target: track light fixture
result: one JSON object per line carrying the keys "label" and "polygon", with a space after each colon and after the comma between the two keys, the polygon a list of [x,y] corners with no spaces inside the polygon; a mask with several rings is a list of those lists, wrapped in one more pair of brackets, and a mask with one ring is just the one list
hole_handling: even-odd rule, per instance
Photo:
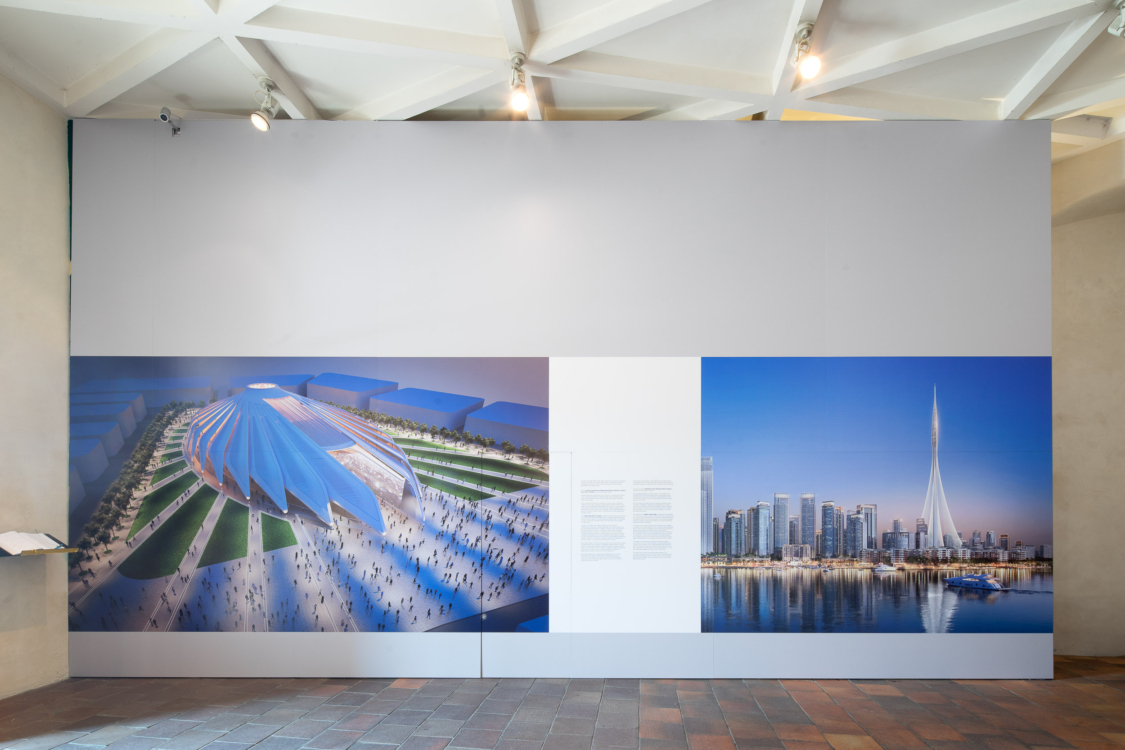
{"label": "track light fixture", "polygon": [[175,120],[181,118],[175,118],[170,109],[166,107],[162,107],[158,116],[160,122],[167,123],[171,126],[172,136],[175,137],[180,135],[181,127],[176,124]]}
{"label": "track light fixture", "polygon": [[805,23],[798,27],[794,40],[795,49],[794,54],[794,64],[797,68],[802,78],[807,80],[815,77],[820,72],[821,64],[819,57],[810,54],[810,41],[813,28],[813,23]]}
{"label": "track light fixture", "polygon": [[[260,90],[256,91],[254,97],[260,108],[250,115],[250,120],[256,129],[264,132],[270,130],[271,122],[278,110],[278,103],[271,93],[278,88],[275,83],[267,77],[261,77],[259,81]],[[260,93],[263,98],[258,98]]]}
{"label": "track light fixture", "polygon": [[520,112],[526,111],[529,105],[529,99],[525,84],[525,75],[522,66],[526,59],[523,54],[516,52],[511,59],[511,73],[510,80],[511,94],[510,103],[513,109]]}
{"label": "track light fixture", "polygon": [[1118,17],[1113,20],[1107,30],[1109,34],[1119,37],[1125,38],[1125,0],[1116,0],[1114,6],[1119,12]]}

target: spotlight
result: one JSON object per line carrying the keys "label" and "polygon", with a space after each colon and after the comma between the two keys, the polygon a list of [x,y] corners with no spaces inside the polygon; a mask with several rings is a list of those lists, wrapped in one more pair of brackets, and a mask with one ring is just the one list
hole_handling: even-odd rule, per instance
{"label": "spotlight", "polygon": [[[259,81],[260,90],[256,91],[254,97],[260,108],[250,115],[250,120],[254,127],[263,132],[270,130],[272,120],[278,111],[278,104],[271,92],[277,89],[276,84],[267,77],[261,77]],[[257,94],[263,94],[260,100]]]}
{"label": "spotlight", "polygon": [[1114,4],[1115,8],[1120,11],[1118,17],[1113,20],[1107,30],[1109,34],[1120,37],[1125,38],[1125,0],[1117,0]]}
{"label": "spotlight", "polygon": [[529,105],[529,99],[525,84],[525,76],[522,66],[525,60],[525,55],[517,52],[511,57],[511,70],[510,83],[511,91],[510,104],[513,109],[520,112],[526,111]]}
{"label": "spotlight", "polygon": [[807,80],[813,78],[820,72],[821,62],[817,56],[810,54],[810,40],[813,29],[813,23],[804,23],[797,29],[794,40],[795,49],[793,62],[802,77]]}
{"label": "spotlight", "polygon": [[170,125],[173,137],[179,136],[181,130],[180,126],[176,125],[174,121],[175,117],[167,107],[162,107],[158,116],[159,121]]}

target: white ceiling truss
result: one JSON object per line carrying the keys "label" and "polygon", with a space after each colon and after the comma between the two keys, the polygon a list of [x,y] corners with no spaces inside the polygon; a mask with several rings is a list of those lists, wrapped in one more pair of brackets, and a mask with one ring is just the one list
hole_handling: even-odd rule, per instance
{"label": "white ceiling truss", "polygon": [[[527,119],[729,120],[734,119],[1054,119],[1054,158],[1067,158],[1125,137],[1125,41],[1104,33],[1117,12],[1108,0],[525,0],[0,0],[0,72],[67,117],[153,117],[162,105],[187,119],[244,116],[253,110],[258,77],[272,78],[284,116],[295,119],[516,119],[505,103],[512,54],[526,55]],[[812,51],[823,59],[822,74],[810,81],[801,80],[794,66],[793,37],[799,25],[813,23]]]}

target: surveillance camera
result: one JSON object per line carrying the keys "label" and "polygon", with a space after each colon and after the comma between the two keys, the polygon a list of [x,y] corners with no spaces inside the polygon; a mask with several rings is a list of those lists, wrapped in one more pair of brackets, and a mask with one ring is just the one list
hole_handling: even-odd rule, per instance
{"label": "surveillance camera", "polygon": [[165,123],[170,122],[172,118],[172,114],[170,110],[166,107],[162,107],[160,111],[159,116],[160,121]]}

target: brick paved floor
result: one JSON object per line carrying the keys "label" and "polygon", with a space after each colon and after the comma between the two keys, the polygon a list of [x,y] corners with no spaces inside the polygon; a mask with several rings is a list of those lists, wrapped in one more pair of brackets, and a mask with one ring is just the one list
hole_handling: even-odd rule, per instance
{"label": "brick paved floor", "polygon": [[796,750],[865,750],[869,747],[1014,750],[1020,748],[1122,748],[1125,744],[1125,658],[1058,657],[1054,681],[859,680],[855,681],[552,679],[527,680],[181,679],[72,679],[0,701],[0,748],[90,750],[106,747],[116,750],[247,750],[346,750],[441,750],[459,748],[470,750],[743,750],[756,747]]}

